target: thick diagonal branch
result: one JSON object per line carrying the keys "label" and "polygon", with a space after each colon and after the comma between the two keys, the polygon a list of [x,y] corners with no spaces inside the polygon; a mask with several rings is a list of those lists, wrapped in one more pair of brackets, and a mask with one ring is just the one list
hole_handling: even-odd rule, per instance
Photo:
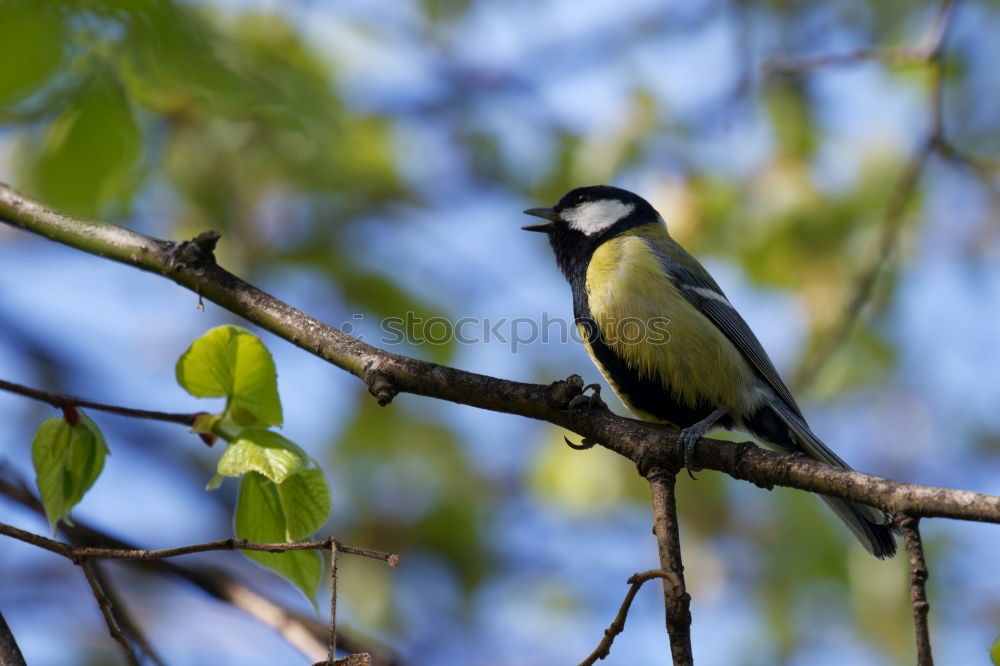
{"label": "thick diagonal branch", "polygon": [[[82,250],[161,275],[362,379],[383,403],[397,393],[408,392],[467,405],[539,419],[565,427],[634,461],[654,461],[667,470],[681,467],[683,454],[675,435],[601,409],[569,412],[565,406],[583,388],[579,378],[546,386],[504,380],[417,360],[370,346],[294,308],[225,271],[216,264],[212,252],[217,236],[207,232],[192,241],[176,244],[101,222],[79,220],[52,210],[0,182],[0,220]],[[1000,522],[1000,496],[896,482],[819,463],[803,458],[764,451],[752,445],[701,439],[697,446],[696,461],[701,467],[717,470],[764,487],[787,486],[880,507],[889,511],[996,523]]]}

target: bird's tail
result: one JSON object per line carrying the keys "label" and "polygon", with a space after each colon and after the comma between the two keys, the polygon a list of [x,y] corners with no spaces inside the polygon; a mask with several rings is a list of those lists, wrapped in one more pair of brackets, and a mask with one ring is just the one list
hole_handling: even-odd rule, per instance
{"label": "bird's tail", "polygon": [[[893,534],[895,529],[890,515],[879,509],[865,505],[820,495],[855,536],[868,552],[881,559],[891,557],[896,553],[897,546]],[[845,469],[852,469],[813,433],[803,419],[782,403],[776,401],[769,406],[794,437],[796,446],[792,450],[800,450],[812,459]],[[768,443],[773,443],[780,448],[788,448],[781,444],[781,438],[765,438]]]}

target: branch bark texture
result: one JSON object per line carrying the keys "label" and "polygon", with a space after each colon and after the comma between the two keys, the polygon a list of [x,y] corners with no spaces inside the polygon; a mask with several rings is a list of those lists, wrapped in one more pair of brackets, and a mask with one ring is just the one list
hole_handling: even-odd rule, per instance
{"label": "branch bark texture", "polygon": [[911,604],[915,630],[915,641],[918,666],[933,666],[933,661],[928,620],[929,608],[926,592],[926,584],[929,574],[924,555],[922,541],[919,530],[919,518],[912,516],[903,516],[897,520],[902,532],[908,557]]}
{"label": "branch bark texture", "polygon": [[[675,435],[636,420],[620,417],[605,409],[566,410],[569,401],[582,390],[583,382],[578,376],[546,386],[505,380],[414,359],[373,347],[315,319],[234,276],[216,264],[212,252],[219,235],[208,231],[192,241],[173,243],[102,222],[80,220],[53,210],[0,182],[0,220],[86,252],[164,276],[224,308],[362,379],[382,405],[390,402],[397,393],[406,392],[540,420],[564,427],[633,461],[651,462],[665,469],[678,469],[683,463],[683,452]],[[706,438],[699,441],[694,458],[699,467],[719,471],[762,487],[787,486],[913,515],[1000,523],[1000,496],[897,482],[858,472],[839,469],[800,457],[765,451],[750,443],[725,442]]]}
{"label": "branch bark texture", "polygon": [[6,622],[2,614],[0,614],[0,666],[25,666],[25,661],[13,634]]}
{"label": "branch bark texture", "polygon": [[666,574],[662,578],[663,585],[666,626],[670,641],[671,654],[674,666],[692,666],[693,657],[690,634],[691,617],[690,606],[691,597],[686,590],[679,535],[679,527],[675,499],[676,471],[668,472],[659,471],[649,476],[654,518],[653,531],[657,540],[661,568]]}

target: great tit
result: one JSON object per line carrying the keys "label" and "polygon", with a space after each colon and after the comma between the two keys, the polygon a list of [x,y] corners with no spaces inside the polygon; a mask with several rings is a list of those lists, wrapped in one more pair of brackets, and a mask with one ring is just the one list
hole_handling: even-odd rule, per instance
{"label": "great tit", "polygon": [[[523,212],[548,220],[522,228],[547,234],[559,266],[572,288],[575,322],[589,356],[629,410],[640,419],[672,426],[680,431],[689,470],[695,442],[715,427],[744,430],[775,450],[802,453],[815,460],[848,469],[848,465],[811,431],[797,404],[754,334],[705,268],[670,237],[664,220],[646,200],[631,192],[611,186],[591,186],[570,190],[554,208],[533,208]],[[881,559],[895,555],[896,548],[891,517],[877,508],[821,496],[870,553]]]}

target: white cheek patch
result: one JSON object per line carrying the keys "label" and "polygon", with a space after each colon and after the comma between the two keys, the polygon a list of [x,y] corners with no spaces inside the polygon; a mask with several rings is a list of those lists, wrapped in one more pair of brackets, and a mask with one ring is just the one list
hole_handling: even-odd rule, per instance
{"label": "white cheek patch", "polygon": [[635,208],[634,204],[613,200],[586,202],[562,213],[562,218],[568,223],[569,227],[590,236],[601,232],[610,227],[631,213]]}

